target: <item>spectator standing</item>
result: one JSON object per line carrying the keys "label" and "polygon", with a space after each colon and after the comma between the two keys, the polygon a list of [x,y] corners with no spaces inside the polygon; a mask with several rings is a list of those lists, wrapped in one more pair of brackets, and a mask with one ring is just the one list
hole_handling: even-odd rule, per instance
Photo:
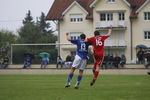
{"label": "spectator standing", "polygon": [[126,58],[124,54],[122,55],[121,56],[121,60],[120,64],[122,68],[123,68],[126,63]]}
{"label": "spectator standing", "polygon": [[120,64],[121,59],[116,53],[116,56],[114,58],[114,66],[117,68],[119,68],[119,64]]}
{"label": "spectator standing", "polygon": [[42,56],[41,68],[46,68],[46,67],[49,63],[49,57],[45,54],[43,58]]}
{"label": "spectator standing", "polygon": [[8,67],[9,61],[9,57],[7,56],[6,55],[3,59],[3,67],[4,69]]}
{"label": "spectator standing", "polygon": [[62,69],[63,67],[63,65],[64,63],[60,55],[59,57],[58,55],[57,59],[57,63],[56,68],[60,67],[59,66],[60,64]]}
{"label": "spectator standing", "polygon": [[138,64],[144,64],[144,52],[142,48],[141,47],[137,54],[138,62]]}
{"label": "spectator standing", "polygon": [[146,62],[145,66],[147,69],[149,65],[150,67],[150,52],[146,54],[145,57],[147,61],[147,64]]}
{"label": "spectator standing", "polygon": [[1,54],[0,57],[0,68],[3,68],[3,58]]}

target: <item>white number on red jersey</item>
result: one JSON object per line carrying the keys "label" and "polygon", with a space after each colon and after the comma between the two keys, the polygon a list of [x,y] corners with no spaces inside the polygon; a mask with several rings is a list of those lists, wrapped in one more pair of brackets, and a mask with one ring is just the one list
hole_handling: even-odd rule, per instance
{"label": "white number on red jersey", "polygon": [[102,43],[101,38],[97,38],[96,41],[96,46],[102,46]]}

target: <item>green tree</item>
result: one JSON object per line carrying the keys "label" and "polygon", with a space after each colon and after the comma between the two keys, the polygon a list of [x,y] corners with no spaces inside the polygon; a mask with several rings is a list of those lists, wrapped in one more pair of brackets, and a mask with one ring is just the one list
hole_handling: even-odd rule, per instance
{"label": "green tree", "polygon": [[[17,43],[25,44],[38,43],[55,43],[55,42],[57,39],[58,38],[54,35],[52,30],[50,24],[45,21],[45,14],[43,13],[41,13],[41,15],[37,21],[35,22],[34,23],[33,18],[30,11],[28,11],[28,14],[27,12],[26,16],[23,21],[23,25],[18,31],[18,36],[19,34],[18,38]],[[19,46],[21,47],[18,46],[14,47],[14,53],[13,51],[14,56],[13,57],[14,61],[12,62],[16,63],[20,63],[21,61],[19,61],[20,59],[21,57],[21,60],[23,59],[23,55],[25,52],[29,52],[33,54],[37,54],[44,51],[45,52],[47,52],[51,54],[51,62],[52,62],[56,61],[57,49],[56,51],[55,46]],[[19,60],[15,60],[18,59],[19,59]]]}
{"label": "green tree", "polygon": [[19,36],[18,41],[20,43],[39,43],[39,39],[41,38],[39,27],[32,23],[28,23],[26,24],[20,28],[20,30],[18,32]]}
{"label": "green tree", "polygon": [[15,43],[15,42],[17,38],[17,36],[13,34],[13,32],[6,30],[0,30],[0,53],[3,54],[8,54],[10,49],[10,44]]}
{"label": "green tree", "polygon": [[31,15],[30,9],[26,15],[25,19],[23,21],[23,25],[19,30],[18,32],[19,36],[18,42],[21,43],[56,43],[54,42],[58,39],[57,38],[53,33],[55,31],[52,31],[52,29],[49,22],[48,24],[45,19],[45,14],[42,12],[40,17],[39,18],[36,23],[34,23],[33,18]]}
{"label": "green tree", "polygon": [[54,42],[58,39],[57,38],[53,33],[55,31],[53,31],[51,26],[50,23],[46,22],[45,17],[46,17],[44,13],[42,11],[40,18],[39,16],[39,20],[37,20],[37,25],[39,26],[40,32],[42,36],[41,37],[41,42],[48,43],[56,43]]}
{"label": "green tree", "polygon": [[34,23],[33,18],[31,15],[31,11],[29,9],[28,12],[26,15],[25,19],[23,20],[23,24],[32,23]]}
{"label": "green tree", "polygon": [[39,20],[37,20],[37,24],[39,27],[42,34],[46,34],[50,31],[52,30],[49,30],[50,26],[50,24],[45,21],[45,15],[42,11],[40,18],[39,16]]}

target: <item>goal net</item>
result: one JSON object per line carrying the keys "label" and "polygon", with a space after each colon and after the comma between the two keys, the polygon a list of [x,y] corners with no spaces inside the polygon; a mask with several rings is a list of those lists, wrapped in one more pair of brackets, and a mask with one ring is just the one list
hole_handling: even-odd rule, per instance
{"label": "goal net", "polygon": [[[68,55],[72,57],[73,56],[75,55],[76,51],[76,46],[70,43],[71,44],[64,43],[58,44],[60,43],[49,43],[47,44],[11,44],[11,64],[22,64],[24,60],[25,55],[27,54],[31,54],[33,58],[32,63],[33,64],[40,64],[41,62],[41,58],[39,57],[39,53],[45,52],[49,53],[50,57],[49,56],[50,60],[50,64],[56,64],[57,62],[57,57],[60,56],[64,62],[65,60],[66,62],[66,59]],[[90,60],[87,62],[91,63],[93,60],[92,54],[93,53],[89,52],[89,56]]]}

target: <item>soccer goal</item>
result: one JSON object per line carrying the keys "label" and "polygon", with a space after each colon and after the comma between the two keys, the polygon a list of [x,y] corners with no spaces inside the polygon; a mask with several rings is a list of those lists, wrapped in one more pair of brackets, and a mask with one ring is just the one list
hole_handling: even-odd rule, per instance
{"label": "soccer goal", "polygon": [[56,58],[54,57],[58,55],[58,48],[57,44],[53,43],[45,44],[40,43],[42,44],[11,44],[11,64],[17,64],[22,63],[22,62],[24,58],[24,57],[27,53],[33,55],[34,59],[33,63],[39,63],[37,59],[38,58],[38,54],[42,52],[46,52],[50,54],[51,58],[51,62],[52,61],[56,60],[52,58]]}
{"label": "soccer goal", "polygon": [[[42,44],[44,43],[39,43],[37,44],[11,44],[11,51],[10,51],[11,53],[10,58],[11,64],[22,64],[24,59],[25,55],[28,54],[32,55],[34,58],[32,63],[35,64],[39,64],[41,63],[41,59],[38,55],[40,54],[38,53],[45,52],[49,53],[50,57],[49,56],[50,60],[50,64],[56,64],[57,62],[57,58],[59,55],[64,62],[66,61],[68,56],[74,57],[76,53],[76,45],[74,45],[70,43],[50,43]],[[89,56],[91,56],[91,57],[88,58],[92,59],[88,62],[92,62],[93,56],[92,58],[92,54],[89,49]]]}

